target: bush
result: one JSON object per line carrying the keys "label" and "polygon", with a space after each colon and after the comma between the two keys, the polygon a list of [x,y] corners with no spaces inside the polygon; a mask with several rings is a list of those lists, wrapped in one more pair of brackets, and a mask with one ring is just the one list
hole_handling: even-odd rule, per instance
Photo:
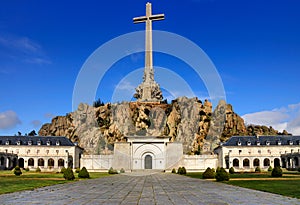
{"label": "bush", "polygon": [[232,166],[229,170],[230,175],[231,174],[234,174],[235,171],[233,167]]}
{"label": "bush", "polygon": [[20,176],[22,173],[22,172],[19,166],[16,166],[14,169],[14,173],[16,176]]}
{"label": "bush", "polygon": [[282,177],[282,169],[278,166],[276,166],[272,171],[272,175],[271,173],[272,177]]}
{"label": "bush", "polygon": [[122,168],[121,167],[120,173],[125,173],[125,170]]}
{"label": "bush", "polygon": [[89,173],[85,167],[84,167],[79,171],[78,176],[80,178],[89,178],[89,176],[90,178]]}
{"label": "bush", "polygon": [[255,170],[255,172],[260,173],[261,171],[260,167],[256,167]]}
{"label": "bush", "polygon": [[37,172],[41,172],[41,170],[38,166],[35,171]]}
{"label": "bush", "polygon": [[70,168],[68,168],[64,171],[63,176],[66,180],[74,180],[75,178],[72,168],[68,167]]}
{"label": "bush", "polygon": [[27,173],[29,170],[28,166],[27,168],[24,169]]}
{"label": "bush", "polygon": [[202,176],[203,176],[203,179],[211,179],[215,178],[215,171],[209,167],[205,170],[205,171]]}
{"label": "bush", "polygon": [[176,173],[176,169],[174,168],[173,168],[171,173]]}
{"label": "bush", "polygon": [[65,166],[64,168],[63,166],[60,171],[60,173],[64,173],[66,170]]}
{"label": "bush", "polygon": [[80,172],[80,168],[76,168],[75,172],[78,173]]}
{"label": "bush", "polygon": [[218,167],[216,172],[215,179],[216,177],[216,181],[229,181],[230,176],[229,175],[223,167],[221,168]]}
{"label": "bush", "polygon": [[177,173],[177,174],[184,175],[186,174],[186,170],[185,167],[179,167]]}
{"label": "bush", "polygon": [[109,174],[118,174],[117,170],[116,170],[111,167],[108,171]]}
{"label": "bush", "polygon": [[273,169],[271,165],[270,167],[269,165],[268,172],[272,172]]}
{"label": "bush", "polygon": [[300,166],[298,169],[298,172],[300,172]]}

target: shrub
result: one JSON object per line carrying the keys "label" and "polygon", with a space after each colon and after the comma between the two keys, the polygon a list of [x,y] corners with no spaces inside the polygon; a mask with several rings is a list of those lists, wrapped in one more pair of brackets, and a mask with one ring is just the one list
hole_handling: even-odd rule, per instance
{"label": "shrub", "polygon": [[184,175],[186,174],[186,170],[185,167],[179,167],[177,173],[177,174]]}
{"label": "shrub", "polygon": [[125,173],[125,170],[122,168],[121,167],[120,173]]}
{"label": "shrub", "polygon": [[229,172],[228,174],[224,168],[218,168],[216,172],[216,173],[215,177],[217,181],[229,181]]}
{"label": "shrub", "polygon": [[14,169],[14,173],[16,176],[20,176],[22,173],[22,172],[19,166],[16,166]]}
{"label": "shrub", "polygon": [[260,167],[256,167],[255,169],[255,173],[256,172],[260,173],[261,171]]}
{"label": "shrub", "polygon": [[298,172],[300,172],[300,166],[298,169]]}
{"label": "shrub", "polygon": [[117,170],[116,170],[111,167],[108,171],[109,174],[118,174]]}
{"label": "shrub", "polygon": [[78,173],[80,172],[80,168],[76,168],[75,172]]}
{"label": "shrub", "polygon": [[176,173],[176,169],[174,168],[173,168],[171,173]]}
{"label": "shrub", "polygon": [[270,167],[269,165],[268,172],[272,172],[273,169],[271,165]]}
{"label": "shrub", "polygon": [[27,168],[24,169],[27,173],[29,170],[28,166]]}
{"label": "shrub", "polygon": [[209,167],[205,170],[205,171],[202,176],[203,176],[203,179],[213,179],[215,176],[215,171]]}
{"label": "shrub", "polygon": [[282,177],[282,169],[278,166],[276,166],[272,171],[272,175],[271,173],[272,177]]}
{"label": "shrub", "polygon": [[233,167],[232,166],[229,170],[230,175],[231,174],[234,174],[235,171]]}
{"label": "shrub", "polygon": [[37,172],[41,172],[41,170],[38,166],[35,171]]}
{"label": "shrub", "polygon": [[89,173],[85,167],[84,167],[79,171],[78,176],[80,178],[89,178],[89,176],[90,178]]}
{"label": "shrub", "polygon": [[65,166],[64,168],[63,166],[60,171],[60,173],[64,173],[66,170]]}
{"label": "shrub", "polygon": [[74,180],[75,178],[72,168],[68,167],[70,168],[68,168],[64,171],[63,176],[66,180]]}

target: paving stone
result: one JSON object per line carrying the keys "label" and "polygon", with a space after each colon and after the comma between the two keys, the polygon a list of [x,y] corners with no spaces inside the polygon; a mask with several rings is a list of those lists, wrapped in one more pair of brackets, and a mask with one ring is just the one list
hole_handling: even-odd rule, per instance
{"label": "paving stone", "polygon": [[72,183],[55,185],[41,188],[31,191],[25,191],[0,195],[0,204],[7,205],[20,204],[24,205],[31,204],[76,204],[122,204],[127,205],[140,204],[144,205],[151,204],[163,205],[184,204],[213,204],[217,205],[230,204],[281,204],[285,205],[300,204],[300,200],[269,193],[252,190],[204,180],[190,178],[174,174],[160,173],[149,175],[142,175],[141,173],[133,175],[128,174],[124,175],[118,175],[90,180],[84,180]]}

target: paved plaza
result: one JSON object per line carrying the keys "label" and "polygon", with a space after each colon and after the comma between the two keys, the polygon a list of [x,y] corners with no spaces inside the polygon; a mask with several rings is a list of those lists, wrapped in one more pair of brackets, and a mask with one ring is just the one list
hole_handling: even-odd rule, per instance
{"label": "paved plaza", "polygon": [[134,173],[132,174],[122,174],[97,179],[87,180],[83,180],[76,182],[51,186],[37,189],[33,191],[26,191],[8,194],[0,195],[0,204],[20,204],[24,205],[29,204],[119,204],[129,205],[134,204],[140,204],[144,205],[157,204],[165,205],[172,204],[195,204],[199,205],[204,204],[260,204],[284,204],[288,205],[295,204],[300,204],[300,200],[293,198],[231,186],[224,184],[186,177],[175,174],[158,173],[154,174],[141,175]]}

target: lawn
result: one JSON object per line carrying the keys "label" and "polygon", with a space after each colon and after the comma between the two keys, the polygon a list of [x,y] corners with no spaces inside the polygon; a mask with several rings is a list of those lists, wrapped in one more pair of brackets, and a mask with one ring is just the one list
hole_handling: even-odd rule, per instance
{"label": "lawn", "polygon": [[[11,172],[13,171],[0,171],[0,194],[8,193],[25,190],[32,190],[36,188],[59,184],[67,183],[73,181],[67,181],[63,178],[63,174],[59,173],[49,173],[39,172],[41,173],[33,172],[29,172],[23,171],[23,174],[20,176],[16,176]],[[91,172],[90,174],[90,178],[93,179],[108,176],[108,173],[103,173]],[[76,177],[75,181],[82,180],[77,177],[77,173],[74,173],[75,177]]]}
{"label": "lawn", "polygon": [[[261,173],[239,173],[231,174],[230,177],[231,180],[228,182],[223,182],[231,185],[238,186],[258,190],[273,193],[291,197],[300,198],[300,177],[299,172],[284,172],[283,177],[275,178],[271,177],[271,172],[265,172]],[[187,173],[187,176],[195,178],[199,178],[202,179],[202,173],[198,172],[196,173]]]}

